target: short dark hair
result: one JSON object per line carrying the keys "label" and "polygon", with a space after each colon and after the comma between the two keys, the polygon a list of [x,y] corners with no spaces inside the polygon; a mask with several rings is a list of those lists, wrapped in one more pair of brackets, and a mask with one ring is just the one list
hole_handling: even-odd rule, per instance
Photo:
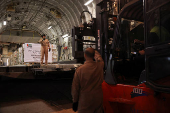
{"label": "short dark hair", "polygon": [[47,36],[44,34],[40,36],[43,38],[43,36]]}
{"label": "short dark hair", "polygon": [[86,50],[85,51],[86,56],[90,58],[94,58],[95,54],[94,52],[92,53]]}

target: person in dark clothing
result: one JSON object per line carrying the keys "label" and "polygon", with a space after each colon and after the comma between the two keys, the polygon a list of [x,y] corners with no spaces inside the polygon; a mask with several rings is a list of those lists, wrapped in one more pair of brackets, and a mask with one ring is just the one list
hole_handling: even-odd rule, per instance
{"label": "person in dark clothing", "polygon": [[[139,55],[135,58],[135,63],[137,66],[135,67],[137,67],[136,71],[138,72],[137,75],[140,75],[139,80],[138,84],[139,83],[140,84],[144,82],[145,81],[146,81],[145,66],[145,50],[143,49],[138,51]],[[134,42],[135,43],[145,44],[144,41],[141,41],[137,39],[135,39]]]}

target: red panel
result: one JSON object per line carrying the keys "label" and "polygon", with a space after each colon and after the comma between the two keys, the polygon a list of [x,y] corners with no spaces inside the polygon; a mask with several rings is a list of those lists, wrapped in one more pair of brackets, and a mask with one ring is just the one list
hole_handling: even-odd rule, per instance
{"label": "red panel", "polygon": [[152,89],[148,88],[147,88],[145,84],[141,84],[140,86],[136,86],[119,84],[115,85],[110,85],[105,82],[104,81],[102,85],[103,93],[104,109],[105,113],[170,113],[170,106],[169,108],[170,102],[170,94],[161,93],[156,96],[154,96],[154,92]]}

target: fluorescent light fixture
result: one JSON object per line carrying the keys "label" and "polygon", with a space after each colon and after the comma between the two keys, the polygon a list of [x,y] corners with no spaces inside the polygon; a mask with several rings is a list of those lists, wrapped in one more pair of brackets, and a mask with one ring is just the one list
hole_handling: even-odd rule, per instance
{"label": "fluorescent light fixture", "polygon": [[68,34],[66,34],[61,37],[65,38],[68,37]]}
{"label": "fluorescent light fixture", "polygon": [[49,26],[48,29],[51,29],[52,27],[53,26]]}
{"label": "fluorescent light fixture", "polygon": [[5,21],[4,20],[3,25],[6,25],[8,23]]}
{"label": "fluorescent light fixture", "polygon": [[92,0],[87,1],[84,5],[87,6],[88,5],[92,2],[94,1]]}

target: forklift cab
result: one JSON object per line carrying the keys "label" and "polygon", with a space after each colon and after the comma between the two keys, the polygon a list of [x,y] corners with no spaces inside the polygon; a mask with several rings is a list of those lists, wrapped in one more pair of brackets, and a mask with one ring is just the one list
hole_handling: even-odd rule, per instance
{"label": "forklift cab", "polygon": [[[105,76],[105,80],[102,85],[103,93],[103,97],[104,109],[105,113],[170,113],[169,103],[170,105],[170,43],[170,14],[170,0],[157,1],[149,0],[144,0],[144,2],[140,0],[136,0],[136,2],[132,2],[126,5],[125,9],[122,9],[122,15],[120,12],[118,22],[120,26],[116,26],[114,34],[111,54],[110,54]],[[134,12],[130,11],[130,9],[135,9],[135,5],[141,6],[142,4],[142,10],[144,19],[142,24],[137,25],[133,30],[129,30],[131,25],[132,19],[127,17],[134,17],[129,14],[137,14]],[[141,63],[134,60],[138,57],[137,52],[142,49],[145,51],[144,60],[144,69],[140,68]],[[141,41],[143,36],[144,40],[144,49],[142,45],[134,44],[134,37],[136,40],[136,36]],[[139,82],[141,77],[144,78],[142,82]],[[143,28],[143,35],[137,30],[141,31]],[[139,20],[140,15],[135,17]],[[129,13],[127,12],[129,8]],[[137,34],[133,33],[137,32]],[[140,12],[137,13],[140,14]],[[123,15],[126,14],[126,16]]]}
{"label": "forklift cab", "polygon": [[139,21],[131,20],[129,20],[121,18],[120,31],[120,38],[116,40],[115,49],[113,55],[112,60],[114,60],[114,73],[116,80],[117,83],[125,84],[138,85],[140,77],[141,74],[144,69],[145,71],[145,51],[144,49],[145,43],[143,43],[144,41],[144,23]]}
{"label": "forklift cab", "polygon": [[[124,16],[119,16],[119,18],[116,25],[115,31],[120,31],[118,32],[114,32],[114,36],[110,54],[109,59],[108,65],[106,70],[105,81],[110,84],[123,84],[134,85],[138,85],[140,80],[140,76],[145,69],[145,52],[144,33],[144,25],[143,18],[138,18],[137,20],[133,20],[136,18],[129,19],[131,18],[125,19],[127,18],[123,15]],[[143,53],[140,52],[144,51],[143,52]],[[141,3],[143,2],[138,2]],[[141,7],[143,10],[142,6]]]}
{"label": "forklift cab", "polygon": [[[169,14],[170,10],[167,8],[169,4],[168,4],[166,5],[161,6],[160,11],[156,10],[157,9],[149,11],[149,14],[146,10],[145,13],[145,20],[140,19],[135,20],[126,19],[126,17],[123,18],[119,16],[120,25],[115,29],[119,31],[116,36],[114,35],[113,43],[109,61],[108,66],[106,72],[105,81],[108,81],[109,84],[116,84],[118,83],[131,84],[130,81],[131,81],[133,85],[137,85],[145,81],[146,81],[147,78],[141,82],[139,82],[140,76],[142,75],[142,71],[146,69],[145,74],[146,75],[148,75],[148,69],[154,71],[152,70],[157,70],[156,74],[160,73],[156,76],[159,76],[162,71],[164,72],[165,72],[166,68],[159,72],[158,73],[160,66],[161,62],[158,62],[158,58],[156,61],[156,56],[161,56],[161,51],[165,52],[167,55],[169,51],[168,49],[170,40],[170,16]],[[112,79],[116,78],[114,79],[116,80],[112,80],[107,76],[109,76],[112,75]],[[152,72],[150,72],[150,76],[154,75],[155,76]],[[165,64],[165,63],[162,63],[162,69]],[[157,66],[152,62],[156,63],[157,60]],[[147,1],[146,5],[147,7],[147,5],[149,1]],[[159,16],[156,19],[155,16]],[[136,43],[135,40],[139,40]],[[141,51],[145,51],[142,54]],[[169,57],[167,56],[168,57],[164,59],[168,59]],[[159,49],[157,48],[162,48],[163,49]],[[167,61],[164,62],[168,62],[168,60]],[[150,66],[153,65],[155,66]]]}

